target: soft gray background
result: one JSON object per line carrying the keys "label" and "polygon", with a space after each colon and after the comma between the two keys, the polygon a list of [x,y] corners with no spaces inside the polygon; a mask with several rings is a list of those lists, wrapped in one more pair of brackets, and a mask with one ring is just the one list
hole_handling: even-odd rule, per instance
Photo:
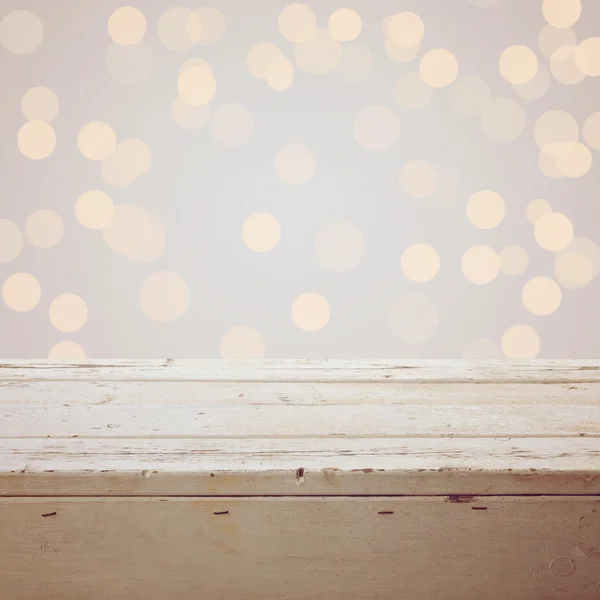
{"label": "soft gray background", "polygon": [[[113,0],[0,0],[0,18],[16,8],[33,10],[45,25],[45,40],[35,52],[20,56],[0,48],[0,218],[13,220],[22,230],[29,213],[46,207],[54,210],[64,219],[65,235],[55,247],[41,250],[26,241],[18,259],[0,266],[0,281],[15,272],[30,272],[41,282],[42,298],[36,309],[19,314],[0,302],[0,354],[5,357],[44,357],[55,343],[68,339],[80,343],[89,357],[219,357],[221,337],[234,325],[252,326],[264,337],[266,357],[458,357],[472,339],[486,338],[499,347],[502,334],[513,324],[533,325],[541,339],[540,357],[591,357],[600,355],[600,277],[578,290],[564,290],[560,308],[546,318],[530,314],[521,301],[522,286],[535,275],[553,276],[553,255],[538,246],[524,209],[533,199],[544,198],[573,221],[576,234],[600,243],[600,153],[595,152],[593,168],[583,178],[552,180],[540,172],[533,128],[538,117],[550,109],[566,109],[581,125],[589,114],[600,109],[600,80],[591,77],[572,87],[552,79],[548,92],[538,101],[521,100],[498,72],[498,57],[511,44],[524,44],[535,50],[542,64],[549,65],[538,49],[538,35],[545,25],[540,0],[505,0],[498,7],[480,8],[465,0],[333,0],[308,2],[323,28],[333,10],[352,7],[363,17],[363,31],[357,41],[369,47],[375,62],[374,74],[361,85],[345,82],[334,72],[320,77],[297,69],[292,88],[278,93],[250,74],[245,62],[249,49],[258,42],[273,41],[293,63],[293,45],[278,32],[277,17],[286,4],[283,0],[214,0],[211,4],[225,15],[228,31],[218,44],[175,53],[162,45],[155,34],[158,17],[172,4],[164,0],[129,0],[144,12],[149,27],[144,40],[152,47],[154,65],[149,79],[131,85],[114,80],[106,69],[107,19],[123,3]],[[458,114],[449,103],[450,88],[437,90],[426,109],[410,112],[400,108],[394,98],[394,87],[401,74],[418,70],[418,57],[434,46],[450,49],[459,61],[459,75],[477,75],[486,81],[495,96],[517,99],[528,115],[525,131],[515,142],[496,143],[483,134],[479,119]],[[252,138],[240,148],[219,146],[205,127],[191,132],[176,126],[169,111],[176,92],[178,67],[189,57],[203,57],[211,64],[219,89],[211,105],[237,101],[251,110],[255,126]],[[105,189],[116,204],[129,203],[156,210],[166,228],[166,250],[156,261],[139,266],[108,248],[100,233],[80,226],[73,209],[79,195],[89,189]],[[152,166],[135,184],[119,190],[102,182],[99,164],[85,159],[77,148],[77,133],[88,120],[110,123],[120,139],[141,138],[152,150]],[[20,154],[15,137],[25,121],[19,105],[26,90],[39,85],[50,87],[59,97],[60,113],[52,123],[58,139],[56,150],[45,160],[33,161]],[[454,167],[461,175],[462,192],[450,210],[443,211],[404,195],[396,183],[403,164],[416,158]],[[486,243],[498,251],[507,244],[520,244],[531,258],[526,272],[516,278],[501,274],[489,285],[473,285],[461,274],[461,257],[468,247]],[[187,281],[191,296],[189,310],[173,323],[157,323],[140,308],[139,291],[146,276],[162,270],[175,271]],[[325,224],[341,220],[354,222],[365,236],[365,256],[355,269],[342,273],[327,270],[314,256],[315,235]],[[422,344],[406,344],[392,333],[388,320],[389,307],[407,290],[429,295],[439,309],[439,324],[433,338]],[[385,152],[367,152],[353,138],[353,121],[360,110],[372,104],[388,105],[398,114],[402,129],[398,143]],[[419,56],[410,63],[395,63],[385,54],[382,19],[401,10],[417,11],[426,25]],[[309,184],[292,188],[278,181],[273,168],[274,157],[283,144],[302,141],[317,157],[317,173]],[[496,229],[481,231],[469,222],[464,211],[468,198],[478,189],[496,190],[506,201],[506,218]],[[441,257],[441,272],[427,284],[412,283],[401,272],[400,257],[408,244],[427,241]],[[244,219],[254,212],[271,212],[281,224],[281,241],[271,252],[257,253],[245,247],[240,233]],[[78,293],[88,304],[89,320],[79,332],[65,333],[55,330],[48,317],[49,303],[61,292]],[[290,314],[294,299],[304,292],[319,292],[331,306],[331,321],[318,332],[305,332],[295,325]],[[600,2],[583,0],[583,16],[573,27],[579,39],[600,34]]]}

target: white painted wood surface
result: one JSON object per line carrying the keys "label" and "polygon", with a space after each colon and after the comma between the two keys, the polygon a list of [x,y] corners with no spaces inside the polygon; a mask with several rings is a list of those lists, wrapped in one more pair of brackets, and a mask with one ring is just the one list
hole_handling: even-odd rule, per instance
{"label": "white painted wood surface", "polygon": [[476,598],[527,600],[600,600],[600,361],[218,361],[84,361],[73,365],[9,360],[0,365],[0,598],[17,599],[162,600],[176,595],[179,599],[375,600],[462,600]]}

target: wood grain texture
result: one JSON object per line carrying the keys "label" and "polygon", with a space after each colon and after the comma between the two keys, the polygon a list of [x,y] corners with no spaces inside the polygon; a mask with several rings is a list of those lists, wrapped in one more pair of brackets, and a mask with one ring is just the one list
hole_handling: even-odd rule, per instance
{"label": "wood grain texture", "polygon": [[[13,361],[0,366],[0,496],[19,495],[285,495],[443,494],[448,493],[506,494],[516,493],[573,494],[600,494],[600,381],[596,381],[598,363],[593,361],[539,361],[515,363],[476,361],[273,361],[84,361],[75,365]],[[295,475],[302,468],[302,482]]]}
{"label": "wood grain texture", "polygon": [[0,366],[0,380],[55,381],[67,380],[118,381],[181,381],[216,382],[220,381],[255,382],[267,381],[300,382],[416,382],[485,382],[489,383],[526,382],[540,383],[600,382],[600,360],[535,360],[529,361],[485,360],[443,360],[431,359],[391,360],[284,360],[185,360],[177,359],[109,360],[97,361],[89,360],[66,363],[40,361],[4,360]]}
{"label": "wood grain texture", "polygon": [[600,559],[597,554],[600,503],[587,497],[551,498],[529,498],[287,498],[151,499],[19,498],[0,500],[0,521],[2,525],[2,559],[0,563],[0,594],[11,600],[68,599],[162,600],[173,597],[183,600],[323,600],[398,600],[460,600],[482,598],[490,600],[597,600],[600,583]]}

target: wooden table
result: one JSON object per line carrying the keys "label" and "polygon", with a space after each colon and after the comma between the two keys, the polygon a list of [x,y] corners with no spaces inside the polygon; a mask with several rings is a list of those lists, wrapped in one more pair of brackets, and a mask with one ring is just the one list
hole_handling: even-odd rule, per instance
{"label": "wooden table", "polygon": [[0,598],[8,600],[78,599],[176,600],[436,600],[600,600],[600,361],[539,361],[514,363],[499,361],[189,361],[169,359],[64,363],[10,361],[0,366]]}

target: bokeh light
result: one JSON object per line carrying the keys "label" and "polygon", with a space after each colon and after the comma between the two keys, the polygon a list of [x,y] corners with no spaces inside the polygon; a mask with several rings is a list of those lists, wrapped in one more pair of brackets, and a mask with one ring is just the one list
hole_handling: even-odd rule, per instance
{"label": "bokeh light", "polygon": [[56,361],[63,361],[82,360],[87,358],[86,354],[82,346],[74,341],[65,341],[57,342],[50,350],[48,354],[48,359]]}
{"label": "bokeh light", "polygon": [[420,76],[426,84],[433,88],[441,88],[449,86],[456,80],[458,73],[458,63],[454,55],[449,50],[437,48],[428,51],[420,60],[419,69]]}
{"label": "bokeh light", "polygon": [[364,236],[359,227],[352,223],[344,221],[336,221],[323,226],[317,234],[314,248],[316,257],[320,264],[327,269],[338,272],[346,272],[356,267],[362,259],[365,253],[365,243]]}
{"label": "bokeh light", "polygon": [[[226,20],[224,14],[217,9],[211,6],[203,6],[194,11],[199,18],[201,25],[200,29],[201,33],[197,43],[202,46],[211,46],[217,44],[224,36],[226,32]],[[192,28],[196,27],[195,21],[192,21]]]}
{"label": "bokeh light", "polygon": [[6,264],[11,262],[19,256],[23,247],[23,236],[18,226],[12,221],[8,219],[0,218],[0,264]]}
{"label": "bokeh light", "polygon": [[91,229],[101,229],[108,226],[114,215],[115,210],[112,200],[108,194],[100,190],[90,190],[81,194],[78,198],[75,205],[75,211],[76,217],[80,224],[85,227]]}
{"label": "bokeh light", "polygon": [[35,308],[39,303],[41,296],[41,286],[37,279],[32,275],[28,273],[18,272],[8,277],[4,282],[2,289],[2,297],[7,307],[18,312],[27,312]]}
{"label": "bokeh light", "polygon": [[281,236],[281,228],[278,222],[273,215],[266,213],[257,213],[248,217],[244,222],[242,229],[242,238],[246,246],[252,250],[259,253],[270,251],[279,243]]}
{"label": "bokeh light", "polygon": [[179,97],[187,104],[191,106],[202,106],[207,104],[212,100],[215,95],[217,90],[216,81],[212,71],[201,66],[192,66],[180,72],[178,79],[177,89]]}
{"label": "bokeh light", "polygon": [[57,143],[56,135],[52,126],[46,122],[40,121],[27,121],[19,130],[17,137],[17,144],[19,149],[24,156],[33,160],[39,160],[44,159],[51,155],[55,148]]}
{"label": "bokeh light", "polygon": [[557,28],[563,28],[570,27],[576,23],[579,19],[582,11],[581,0],[543,0],[542,9],[543,16],[549,24]]}
{"label": "bokeh light", "polygon": [[500,269],[500,258],[497,252],[490,247],[485,245],[477,245],[468,249],[463,255],[461,262],[461,267],[464,277],[472,283],[480,285],[486,284],[496,279]]}
{"label": "bokeh light", "polygon": [[129,46],[134,45],[141,41],[146,32],[147,24],[144,14],[137,8],[130,6],[125,6],[119,8],[112,12],[108,20],[108,33],[115,43],[125,46]]}
{"label": "bokeh light", "polygon": [[79,132],[77,142],[79,150],[87,159],[100,161],[104,160],[113,154],[117,147],[117,139],[114,130],[106,123],[94,121],[88,123],[81,128]]}
{"label": "bokeh light", "polygon": [[517,85],[526,83],[532,80],[538,72],[538,60],[536,54],[529,47],[521,45],[515,45],[509,47],[502,52],[499,61],[499,69],[501,74],[509,83]]}
{"label": "bokeh light", "polygon": [[538,316],[546,316],[551,314],[557,310],[560,304],[562,296],[561,290],[559,286],[553,279],[543,276],[536,276],[527,282],[524,287],[522,293],[523,304],[528,311]]}
{"label": "bokeh light", "polygon": [[286,6],[279,15],[278,24],[280,33],[288,40],[292,42],[304,42],[310,40],[315,34],[317,30],[317,20],[313,11],[306,4],[294,3]]}
{"label": "bokeh light", "polygon": [[71,293],[63,293],[56,297],[49,306],[49,318],[52,325],[58,330],[62,332],[69,333],[80,330],[86,323],[88,319],[88,308],[86,302],[78,295]]}
{"label": "bokeh light", "polygon": [[21,111],[27,120],[34,121],[50,122],[56,118],[59,110],[59,102],[55,92],[48,88],[43,86],[37,86],[29,89],[24,95],[21,102]]}
{"label": "bokeh light", "polygon": [[263,337],[256,329],[246,326],[235,326],[231,328],[222,336],[220,344],[220,357],[224,359],[254,359],[263,358],[265,354],[265,342]]}
{"label": "bokeh light", "polygon": [[409,246],[403,253],[401,259],[401,265],[403,274],[411,281],[419,283],[424,283],[433,279],[439,271],[440,267],[440,258],[437,252],[431,245],[424,243],[416,243]]}
{"label": "bokeh light", "polygon": [[536,221],[534,230],[535,238],[540,247],[546,250],[556,252],[566,248],[573,238],[573,225],[566,215],[559,212],[552,211],[543,215]]}
{"label": "bokeh light", "polygon": [[44,38],[44,27],[42,22],[36,14],[29,10],[23,9],[12,11],[1,18],[0,23],[0,45],[13,54],[22,55],[30,54],[36,50],[41,44]]}
{"label": "bokeh light", "polygon": [[341,42],[349,42],[355,39],[360,35],[362,27],[362,21],[360,16],[355,10],[347,8],[341,8],[331,14],[328,21],[328,28],[329,32],[333,38]]}
{"label": "bokeh light", "polygon": [[47,249],[53,247],[62,239],[64,232],[63,222],[60,216],[54,211],[50,209],[38,210],[29,215],[25,223],[24,231],[26,237],[31,244],[39,248]]}
{"label": "bokeh light", "polygon": [[531,359],[536,358],[540,350],[540,339],[538,334],[534,328],[528,325],[517,324],[510,327],[504,332],[501,341],[502,352],[506,358],[515,359]]}
{"label": "bokeh light", "polygon": [[320,294],[315,292],[308,292],[302,294],[295,299],[292,306],[292,319],[295,325],[300,329],[307,332],[314,332],[320,330],[327,325],[330,319],[330,307],[327,299]]}
{"label": "bokeh light", "polygon": [[276,174],[280,181],[286,184],[295,186],[307,184],[314,176],[316,169],[316,159],[312,150],[302,143],[292,143],[284,146],[279,150],[274,160],[274,166]]}
{"label": "bokeh light", "polygon": [[491,229],[496,227],[503,221],[505,214],[505,206],[504,199],[496,192],[489,190],[480,190],[472,195],[467,203],[466,213],[469,221],[479,229]]}
{"label": "bokeh light", "polygon": [[120,142],[112,154],[102,161],[100,172],[102,178],[107,184],[117,188],[124,188],[132,184],[150,168],[152,161],[152,154],[149,148],[142,140],[136,139],[128,139]]}
{"label": "bokeh light", "polygon": [[174,7],[166,10],[159,18],[157,24],[157,34],[160,41],[167,49],[174,51],[181,52],[189,50],[197,44],[201,39],[203,31],[201,19],[195,12],[187,8],[179,7]]}
{"label": "bokeh light", "polygon": [[190,294],[188,286],[184,279],[176,273],[167,271],[158,271],[147,277],[142,284],[140,292],[140,304],[143,311],[150,319],[159,322],[172,322],[178,319],[188,310],[190,302]]}

